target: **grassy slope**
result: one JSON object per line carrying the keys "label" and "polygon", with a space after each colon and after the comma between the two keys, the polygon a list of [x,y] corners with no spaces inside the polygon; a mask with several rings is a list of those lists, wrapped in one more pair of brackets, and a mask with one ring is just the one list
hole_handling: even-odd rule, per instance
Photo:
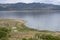
{"label": "grassy slope", "polygon": [[[44,31],[46,30],[42,31],[37,30],[29,28],[28,28],[23,24],[25,23],[24,20],[20,20],[12,19],[0,19],[0,27],[7,27],[12,29],[11,34],[11,36],[13,39],[14,40],[17,38],[17,39],[22,38],[28,38],[32,37],[36,34],[38,33],[39,34],[49,34],[55,36],[59,36],[60,34],[59,32],[54,32]],[[14,29],[14,27],[15,27],[15,28]],[[10,37],[10,39],[11,39],[11,38]]]}

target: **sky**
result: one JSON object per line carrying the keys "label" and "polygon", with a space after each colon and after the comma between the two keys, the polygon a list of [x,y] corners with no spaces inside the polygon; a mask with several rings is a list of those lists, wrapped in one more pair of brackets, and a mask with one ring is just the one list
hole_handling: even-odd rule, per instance
{"label": "sky", "polygon": [[18,2],[29,3],[38,2],[36,3],[40,2],[38,3],[43,3],[54,4],[60,5],[60,0],[0,0],[0,3],[17,3]]}

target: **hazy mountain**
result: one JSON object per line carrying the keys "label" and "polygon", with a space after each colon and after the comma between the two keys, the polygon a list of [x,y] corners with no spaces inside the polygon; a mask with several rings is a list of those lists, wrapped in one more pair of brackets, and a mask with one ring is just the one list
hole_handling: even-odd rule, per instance
{"label": "hazy mountain", "polygon": [[31,10],[31,9],[33,10],[37,9],[35,10],[46,9],[57,9],[58,10],[59,9],[60,11],[60,5],[47,4],[41,3],[28,3],[30,4],[22,3],[17,3],[13,4],[0,4],[0,10],[28,10],[26,9]]}

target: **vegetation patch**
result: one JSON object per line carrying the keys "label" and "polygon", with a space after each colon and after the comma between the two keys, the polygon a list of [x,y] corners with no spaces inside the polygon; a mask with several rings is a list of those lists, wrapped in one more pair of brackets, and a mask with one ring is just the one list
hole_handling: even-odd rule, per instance
{"label": "vegetation patch", "polygon": [[58,32],[53,32],[45,30],[44,30],[40,31],[42,30],[37,30],[26,27],[26,25],[24,25],[24,22],[16,20],[8,19],[0,19],[0,40],[60,40],[60,33]]}

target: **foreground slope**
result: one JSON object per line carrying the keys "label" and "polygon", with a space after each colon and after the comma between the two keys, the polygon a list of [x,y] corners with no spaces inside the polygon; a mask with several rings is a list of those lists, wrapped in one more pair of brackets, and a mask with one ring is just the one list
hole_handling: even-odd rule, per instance
{"label": "foreground slope", "polygon": [[38,36],[38,40],[41,35],[47,36],[46,35],[50,36],[48,35],[53,35],[55,37],[56,36],[60,37],[59,34],[60,36],[60,32],[54,32],[43,30],[45,31],[41,30],[37,30],[26,27],[27,26],[23,24],[25,24],[25,21],[23,20],[9,19],[0,19],[0,27],[6,27],[11,29],[9,40],[21,40],[23,38],[28,38],[26,39],[31,38],[36,38],[36,36]]}

